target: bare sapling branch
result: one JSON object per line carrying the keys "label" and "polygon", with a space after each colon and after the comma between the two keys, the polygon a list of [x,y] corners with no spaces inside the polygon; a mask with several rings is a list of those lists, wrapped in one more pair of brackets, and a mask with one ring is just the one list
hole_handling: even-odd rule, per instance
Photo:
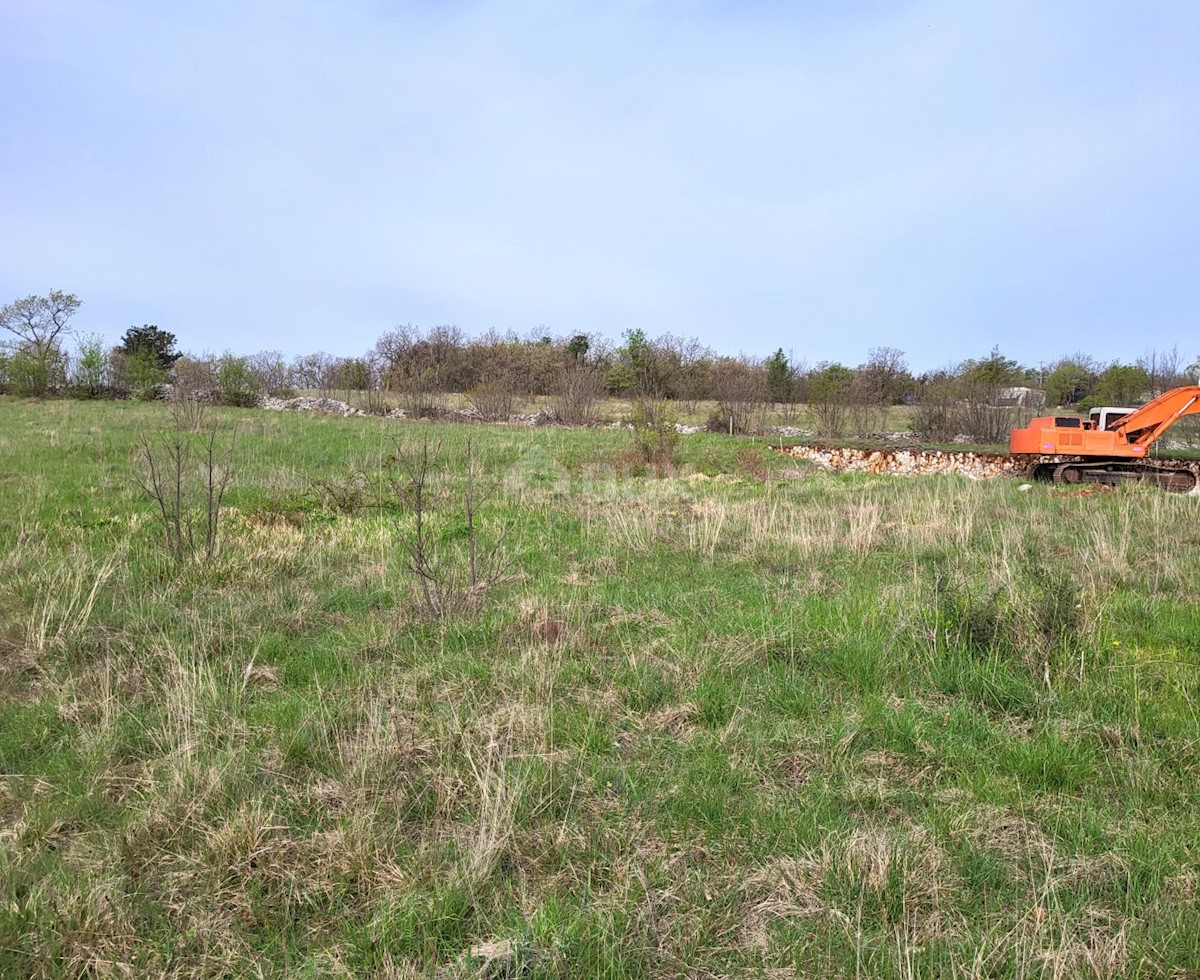
{"label": "bare sapling branch", "polygon": [[236,445],[236,428],[230,430],[228,441],[222,444],[218,428],[212,425],[203,440],[203,466],[205,485],[205,515],[206,519],[205,552],[206,559],[212,559],[217,547],[221,507],[233,473],[233,457]]}
{"label": "bare sapling branch", "polygon": [[480,534],[480,512],[486,496],[481,490],[473,439],[467,442],[463,476],[464,492],[457,544],[446,540],[445,527],[435,525],[431,518],[434,502],[445,498],[435,492],[435,478],[439,476],[440,444],[431,451],[427,437],[414,452],[395,443],[401,477],[392,481],[393,494],[407,509],[403,542],[405,566],[417,582],[422,612],[432,618],[443,619],[457,612],[477,608],[484,594],[501,576],[507,564],[503,554],[503,532],[491,543],[483,541]]}
{"label": "bare sapling branch", "polygon": [[[137,443],[140,466],[137,478],[138,486],[154,502],[163,533],[165,551],[176,563],[200,552],[205,560],[211,559],[218,550],[221,509],[234,472],[236,430],[225,430],[214,423],[200,432],[188,428],[194,418],[173,415],[175,427],[157,435],[142,433]],[[197,541],[197,530],[202,523],[204,531],[202,550]]]}

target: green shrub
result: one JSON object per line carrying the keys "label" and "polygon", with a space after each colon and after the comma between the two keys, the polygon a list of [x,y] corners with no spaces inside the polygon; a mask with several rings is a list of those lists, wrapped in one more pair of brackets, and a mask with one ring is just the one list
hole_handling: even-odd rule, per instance
{"label": "green shrub", "polygon": [[1037,555],[1027,554],[983,575],[955,564],[940,564],[934,571],[932,612],[938,641],[980,656],[998,654],[1011,656],[1028,663],[1041,665],[1057,655],[1077,653],[1085,639],[1081,591],[1066,569],[1050,567]]}
{"label": "green shrub", "polygon": [[233,407],[255,407],[260,401],[259,380],[251,367],[247,358],[236,356],[226,352],[217,360],[216,373],[218,400],[220,404]]}
{"label": "green shrub", "polygon": [[660,474],[676,465],[679,433],[676,427],[677,418],[665,400],[655,403],[639,399],[633,405],[631,415],[636,450],[643,462]]}

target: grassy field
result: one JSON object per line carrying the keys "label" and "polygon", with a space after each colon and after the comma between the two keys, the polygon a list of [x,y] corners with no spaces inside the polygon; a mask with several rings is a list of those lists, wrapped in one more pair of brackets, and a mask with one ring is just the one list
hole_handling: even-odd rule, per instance
{"label": "grassy field", "polygon": [[[836,476],[800,467],[751,441],[699,434],[683,438],[670,475],[643,474],[626,431],[444,425],[227,410],[214,417],[238,426],[237,463],[214,558],[168,556],[154,506],[138,486],[137,438],[171,422],[161,405],[0,402],[0,977],[728,976],[1056,977],[1195,976],[1200,948],[1200,712],[1200,500],[1134,487],[1103,494],[995,481]],[[446,609],[433,611],[409,565],[415,523],[412,485],[395,454],[411,461],[427,436],[433,458],[422,520]],[[479,582],[469,584],[466,440],[474,454]]]}

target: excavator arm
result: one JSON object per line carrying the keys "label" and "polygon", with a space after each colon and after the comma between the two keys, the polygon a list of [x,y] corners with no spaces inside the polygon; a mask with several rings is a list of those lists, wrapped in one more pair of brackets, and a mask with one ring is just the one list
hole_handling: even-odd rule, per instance
{"label": "excavator arm", "polygon": [[1178,419],[1190,414],[1200,414],[1200,386],[1182,386],[1168,391],[1127,415],[1111,427],[1111,431],[1120,433],[1127,442],[1147,448],[1163,435]]}

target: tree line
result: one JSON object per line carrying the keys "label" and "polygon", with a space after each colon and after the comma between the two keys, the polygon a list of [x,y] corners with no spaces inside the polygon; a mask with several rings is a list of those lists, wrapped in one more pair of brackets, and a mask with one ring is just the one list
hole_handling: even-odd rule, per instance
{"label": "tree line", "polygon": [[823,436],[866,435],[883,431],[890,405],[913,405],[913,426],[930,438],[951,438],[960,432],[985,441],[1003,441],[1016,409],[1047,405],[1084,411],[1096,404],[1134,405],[1179,384],[1194,382],[1200,365],[1186,362],[1177,350],[1149,351],[1132,362],[1103,362],[1079,353],[1047,365],[1025,366],[994,348],[985,356],[917,374],[910,369],[903,351],[890,345],[870,349],[861,364],[810,363],[783,348],[764,358],[720,354],[696,339],[667,334],[652,338],[641,330],[627,331],[618,343],[591,332],[561,336],[489,332],[471,337],[455,326],[416,327],[410,323],[387,332],[361,357],[338,357],[319,352],[288,358],[278,351],[194,355],[178,351],[176,335],[151,324],[129,327],[117,345],[108,346],[100,336],[75,333],[70,322],[82,303],[74,295],[55,290],[44,296],[29,296],[0,308],[0,326],[12,337],[0,345],[0,393],[39,397],[156,399],[167,396],[249,407],[268,397],[290,397],[300,392],[355,402],[368,411],[384,411],[396,403],[410,416],[435,416],[446,411],[449,394],[464,394],[474,416],[486,419],[508,418],[521,399],[544,398],[549,412],[570,425],[591,421],[601,397],[624,397],[651,404],[675,402],[691,412],[708,409],[710,426],[721,431],[760,432],[769,413],[786,422],[801,421]]}

